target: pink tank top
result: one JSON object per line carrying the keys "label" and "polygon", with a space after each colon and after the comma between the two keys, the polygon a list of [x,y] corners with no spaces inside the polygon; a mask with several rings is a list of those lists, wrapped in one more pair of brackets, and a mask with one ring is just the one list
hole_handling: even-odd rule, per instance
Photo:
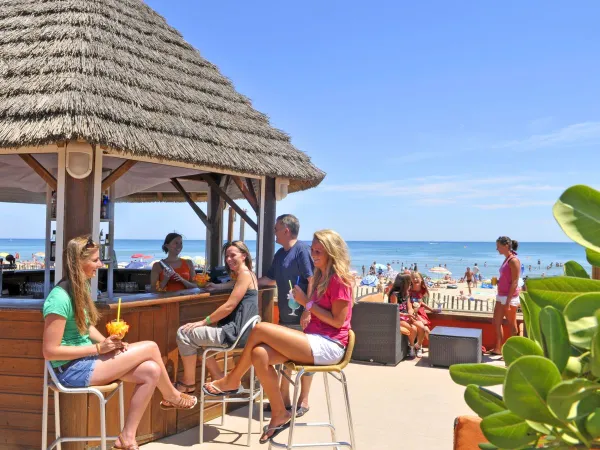
{"label": "pink tank top", "polygon": [[[500,276],[498,282],[498,296],[507,296],[511,285],[512,279],[511,271],[509,263],[512,259],[516,257],[516,253],[514,253],[508,257],[502,265],[500,269]],[[515,291],[511,298],[518,296],[520,292],[518,285]]]}

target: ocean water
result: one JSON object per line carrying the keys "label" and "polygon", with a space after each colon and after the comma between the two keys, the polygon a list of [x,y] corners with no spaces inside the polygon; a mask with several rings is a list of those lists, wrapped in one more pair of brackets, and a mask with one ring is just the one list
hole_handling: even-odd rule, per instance
{"label": "ocean water", "polygon": [[[351,255],[352,267],[360,273],[363,264],[367,269],[374,262],[385,264],[390,263],[395,270],[400,270],[402,264],[406,266],[416,263],[421,272],[427,273],[432,266],[444,265],[457,277],[462,277],[467,266],[471,267],[477,262],[484,277],[489,278],[497,274],[504,258],[496,252],[495,242],[416,242],[390,241],[349,241],[348,245]],[[562,268],[554,267],[557,262],[563,263],[570,260],[577,261],[591,273],[591,266],[586,262],[584,248],[574,243],[542,243],[524,242],[520,244],[518,254],[525,267],[524,275],[536,277],[543,273],[547,276],[562,274]],[[133,254],[140,253],[151,256],[154,260],[164,256],[161,250],[162,240],[145,240],[117,239],[114,243],[118,261],[129,262]],[[44,251],[44,241],[40,239],[0,239],[0,252],[19,253],[21,260],[31,259],[33,254]],[[185,240],[182,255],[194,256],[204,256],[206,247],[204,240]],[[254,258],[256,241],[246,241]],[[553,268],[546,268],[553,262]]]}

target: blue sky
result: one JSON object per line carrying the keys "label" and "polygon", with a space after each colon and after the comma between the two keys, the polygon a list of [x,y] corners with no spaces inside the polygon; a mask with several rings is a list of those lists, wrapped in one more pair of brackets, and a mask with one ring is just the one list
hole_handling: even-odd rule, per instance
{"label": "blue sky", "polygon": [[[501,234],[525,241],[566,241],[552,217],[551,206],[567,186],[582,183],[597,187],[600,137],[600,62],[597,57],[599,2],[487,2],[475,1],[383,2],[315,1],[293,2],[269,1],[242,2],[227,0],[215,2],[151,0],[147,2],[232,81],[238,90],[252,99],[254,107],[270,116],[273,125],[291,134],[293,143],[328,175],[317,189],[291,195],[278,204],[278,213],[291,212],[301,218],[301,237],[308,239],[316,228],[336,228],[347,240],[465,240],[492,241]],[[160,238],[175,228],[190,238],[204,238],[204,229],[187,205],[117,205],[117,238]],[[43,210],[38,206],[0,204],[2,237],[42,237]],[[40,218],[23,224],[23,217]]]}

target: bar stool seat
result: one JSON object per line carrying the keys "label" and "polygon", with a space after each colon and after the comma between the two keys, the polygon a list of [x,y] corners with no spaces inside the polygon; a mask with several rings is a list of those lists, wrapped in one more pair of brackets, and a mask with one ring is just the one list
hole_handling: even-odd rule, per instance
{"label": "bar stool seat", "polygon": [[[44,370],[43,402],[42,423],[42,450],[50,450],[54,448],[61,450],[61,444],[64,442],[75,442],[100,441],[100,450],[107,450],[107,441],[113,441],[117,439],[117,436],[106,436],[106,403],[118,392],[119,403],[120,429],[124,428],[124,399],[123,382],[117,381],[106,385],[96,386],[91,386],[79,388],[71,388],[63,386],[57,378],[50,361],[45,361]],[[62,437],[60,430],[60,415],[59,394],[91,394],[96,395],[99,401],[100,413],[100,436],[76,436]],[[48,393],[50,389],[54,392],[55,424],[55,440],[47,447],[48,411],[49,404]]]}
{"label": "bar stool seat", "polygon": [[[324,384],[329,418],[329,422],[296,423],[296,415],[292,414],[289,431],[287,444],[276,442],[273,438],[269,442],[269,450],[273,447],[286,449],[314,447],[347,447],[352,449],[356,449],[351,411],[346,377],[343,370],[350,362],[355,342],[355,335],[353,331],[349,329],[349,338],[344,357],[338,364],[325,366],[321,365],[309,365],[301,364],[291,361],[286,362],[283,366],[297,373],[294,381],[284,371],[282,366],[279,370],[281,375],[285,377],[292,383],[294,387],[292,411],[297,411],[298,400],[302,375],[307,372],[316,372],[323,373]],[[343,388],[350,438],[350,443],[341,441],[337,441],[335,425],[334,425],[328,381],[328,375],[341,383]],[[322,427],[326,427],[330,428],[332,442],[306,443],[293,444],[293,434],[296,426]]]}

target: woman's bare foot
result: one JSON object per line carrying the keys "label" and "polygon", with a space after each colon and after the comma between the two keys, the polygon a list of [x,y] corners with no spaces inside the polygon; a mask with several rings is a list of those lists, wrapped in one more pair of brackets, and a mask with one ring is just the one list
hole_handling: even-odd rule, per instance
{"label": "woman's bare foot", "polygon": [[274,434],[278,433],[280,427],[289,423],[292,417],[291,412],[284,410],[283,414],[272,415],[270,423],[266,427],[261,436],[259,442],[263,443],[268,441]]}

